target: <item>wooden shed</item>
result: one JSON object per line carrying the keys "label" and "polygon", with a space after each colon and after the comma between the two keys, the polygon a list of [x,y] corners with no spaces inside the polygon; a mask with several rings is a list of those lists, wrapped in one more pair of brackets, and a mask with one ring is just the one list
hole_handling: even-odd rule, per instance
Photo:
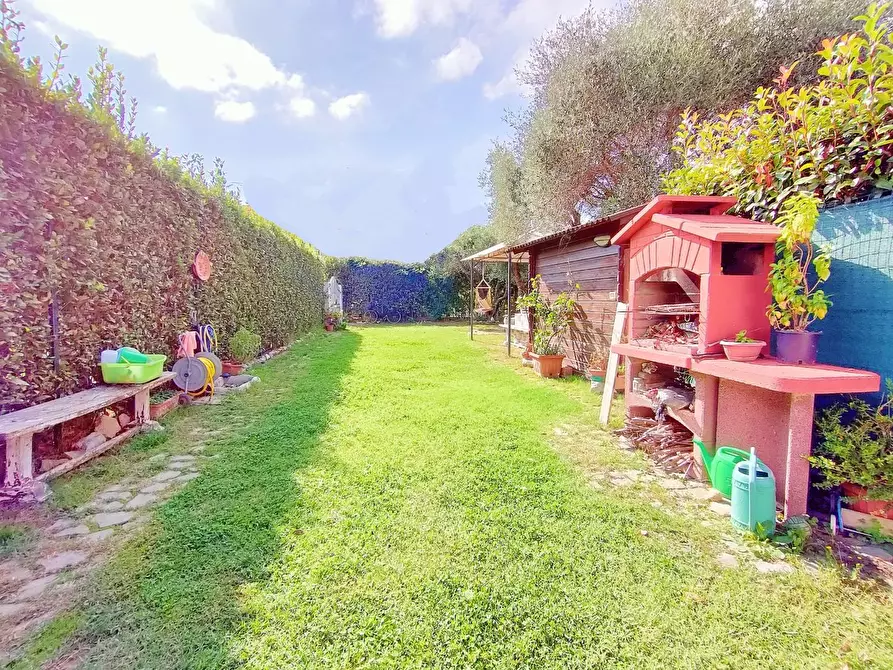
{"label": "wooden shed", "polygon": [[530,277],[540,275],[542,288],[550,299],[565,291],[576,298],[578,307],[572,325],[564,339],[564,349],[568,364],[583,373],[588,367],[592,352],[599,351],[607,355],[618,301],[623,299],[622,262],[621,247],[611,245],[610,239],[641,210],[640,206],[513,246],[510,250],[513,254],[527,253],[529,257]]}

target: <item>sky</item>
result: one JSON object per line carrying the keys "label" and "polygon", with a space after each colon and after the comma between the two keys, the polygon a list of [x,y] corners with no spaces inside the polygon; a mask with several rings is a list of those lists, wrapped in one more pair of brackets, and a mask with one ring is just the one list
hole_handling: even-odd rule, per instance
{"label": "sky", "polygon": [[66,72],[84,77],[99,44],[109,48],[109,59],[125,74],[127,91],[139,101],[137,129],[176,154],[200,153],[209,165],[215,156],[224,159],[229,182],[239,185],[247,202],[264,216],[331,255],[419,262],[443,248],[469,226],[487,222],[486,199],[477,182],[492,140],[505,135],[504,111],[524,106],[524,92],[514,77],[515,66],[523,62],[532,43],[561,18],[581,13],[590,0],[18,0],[27,27],[25,52],[48,57],[56,33],[69,44]]}

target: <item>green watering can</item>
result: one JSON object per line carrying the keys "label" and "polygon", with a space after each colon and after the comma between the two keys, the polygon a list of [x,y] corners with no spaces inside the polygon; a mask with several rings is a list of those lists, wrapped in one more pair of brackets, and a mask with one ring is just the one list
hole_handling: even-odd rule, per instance
{"label": "green watering can", "polygon": [[776,486],[773,473],[758,461],[753,448],[748,461],[737,464],[733,476],[733,489],[731,497],[731,518],[733,527],[744,532],[749,531],[762,538],[774,536],[776,521]]}
{"label": "green watering can", "polygon": [[[694,443],[699,449],[712,486],[726,498],[731,500],[732,480],[736,465],[750,458],[750,454],[743,450],[732,447],[724,446],[717,448],[716,453],[712,455],[700,439],[694,438]],[[758,459],[760,466],[764,464]]]}

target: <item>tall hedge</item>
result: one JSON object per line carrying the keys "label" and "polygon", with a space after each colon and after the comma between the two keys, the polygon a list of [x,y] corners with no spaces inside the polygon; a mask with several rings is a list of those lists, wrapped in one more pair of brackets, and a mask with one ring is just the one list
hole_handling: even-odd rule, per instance
{"label": "tall hedge", "polygon": [[[229,336],[241,325],[259,333],[265,347],[276,347],[321,322],[323,263],[317,250],[269,222],[222,191],[217,194],[188,178],[175,160],[159,159],[93,117],[80,104],[53,95],[18,67],[0,67],[0,359],[0,397],[6,403],[31,404],[91,386],[98,377],[97,359],[102,348],[130,345],[149,352],[174,354],[178,334],[189,326],[191,314],[216,328],[225,355]],[[203,284],[194,279],[189,268],[198,249],[207,252],[214,264],[211,279]],[[54,370],[52,335],[49,316],[54,298],[58,308],[60,370]]]}

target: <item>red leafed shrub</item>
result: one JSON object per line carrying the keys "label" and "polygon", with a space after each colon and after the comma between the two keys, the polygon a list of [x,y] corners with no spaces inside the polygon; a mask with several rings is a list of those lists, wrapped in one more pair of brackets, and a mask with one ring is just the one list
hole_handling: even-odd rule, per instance
{"label": "red leafed shrub", "polygon": [[[278,347],[322,322],[323,262],[317,250],[269,222],[231,196],[190,178],[178,161],[139,150],[139,141],[91,114],[89,105],[50,91],[24,68],[0,66],[0,393],[3,403],[31,404],[91,386],[98,378],[98,357],[102,348],[128,345],[173,357],[178,333],[187,328],[191,314],[215,327],[225,356],[230,336],[242,325],[261,336],[264,348]],[[190,267],[197,250],[208,252],[213,264],[212,276],[204,285],[193,278]],[[54,295],[58,306],[60,370],[54,372],[49,314]]]}

